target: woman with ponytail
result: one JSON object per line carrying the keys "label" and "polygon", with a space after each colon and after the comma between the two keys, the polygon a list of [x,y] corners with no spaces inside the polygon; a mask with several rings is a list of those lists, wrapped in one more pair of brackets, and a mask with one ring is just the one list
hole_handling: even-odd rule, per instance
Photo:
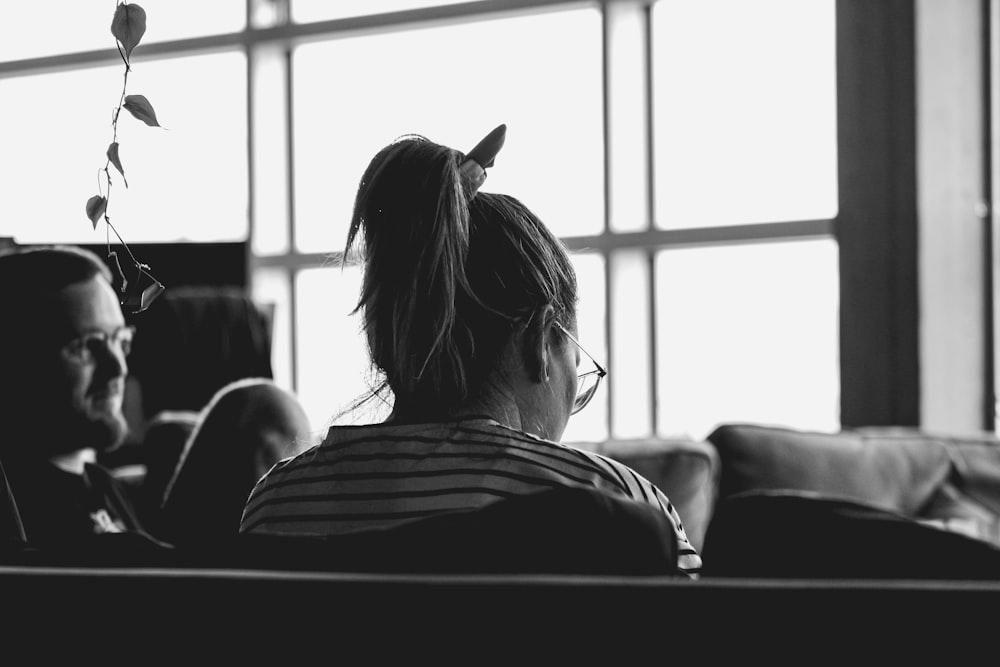
{"label": "woman with ponytail", "polygon": [[529,209],[512,196],[478,191],[505,138],[506,126],[497,127],[467,155],[419,136],[404,136],[376,153],[359,183],[344,257],[356,252],[364,264],[364,278],[357,309],[362,313],[371,361],[383,381],[375,393],[392,402],[391,416],[382,424],[331,427],[323,443],[276,465],[254,488],[243,514],[241,532],[335,534],[373,527],[386,527],[447,511],[475,509],[502,499],[565,486],[586,487],[653,505],[668,516],[677,536],[677,569],[696,577],[702,563],[668,498],[644,477],[612,459],[558,443],[569,418],[587,404],[606,372],[576,341],[577,282],[566,248]]}

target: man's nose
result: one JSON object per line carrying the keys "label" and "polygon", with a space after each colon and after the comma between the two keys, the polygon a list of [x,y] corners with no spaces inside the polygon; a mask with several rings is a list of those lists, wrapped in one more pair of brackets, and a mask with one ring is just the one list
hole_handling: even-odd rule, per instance
{"label": "man's nose", "polygon": [[96,353],[96,357],[99,366],[106,375],[113,377],[126,375],[128,370],[126,355],[120,345],[110,340],[105,340],[104,344],[100,345]]}

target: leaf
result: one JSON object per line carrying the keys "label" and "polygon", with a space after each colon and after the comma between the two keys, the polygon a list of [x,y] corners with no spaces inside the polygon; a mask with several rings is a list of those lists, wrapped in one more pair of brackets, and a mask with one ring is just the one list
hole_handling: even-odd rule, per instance
{"label": "leaf", "polygon": [[158,296],[165,291],[165,287],[160,282],[155,282],[149,285],[144,289],[140,298],[139,308],[136,313],[145,311]]}
{"label": "leaf", "polygon": [[113,269],[120,285],[120,289],[123,293],[127,289],[128,281],[121,266],[120,260],[116,251],[110,251],[108,256],[110,265],[113,260]]}
{"label": "leaf", "polygon": [[[139,276],[136,282],[120,302],[125,307],[129,308],[131,312],[136,314],[145,311],[155,299],[161,295],[165,290],[165,286],[146,271],[140,270]],[[152,281],[144,288],[140,291],[139,286],[145,277]]]}
{"label": "leaf", "polygon": [[116,168],[122,176],[127,188],[127,179],[125,179],[125,175],[120,161],[118,151],[120,145],[116,142],[112,142],[107,150],[107,156],[110,161]]}
{"label": "leaf", "polygon": [[121,43],[125,53],[127,63],[132,51],[140,41],[146,29],[146,12],[140,5],[122,3],[117,6],[111,26],[112,35]]}
{"label": "leaf", "polygon": [[143,95],[135,94],[126,96],[123,106],[133,116],[150,126],[159,127],[155,112],[149,102]]}
{"label": "leaf", "polygon": [[104,215],[107,204],[107,200],[104,196],[96,195],[87,200],[86,211],[88,217],[92,222],[94,229],[96,230],[97,224],[102,215]]}

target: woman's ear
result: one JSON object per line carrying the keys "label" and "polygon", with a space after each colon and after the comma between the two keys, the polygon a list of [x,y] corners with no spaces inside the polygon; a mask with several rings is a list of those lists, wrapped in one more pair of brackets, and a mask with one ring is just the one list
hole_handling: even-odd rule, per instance
{"label": "woman's ear", "polygon": [[525,327],[522,333],[523,338],[521,347],[524,362],[529,378],[535,382],[543,382],[548,380],[550,359],[548,345],[549,337],[555,318],[554,309],[550,304],[536,311]]}

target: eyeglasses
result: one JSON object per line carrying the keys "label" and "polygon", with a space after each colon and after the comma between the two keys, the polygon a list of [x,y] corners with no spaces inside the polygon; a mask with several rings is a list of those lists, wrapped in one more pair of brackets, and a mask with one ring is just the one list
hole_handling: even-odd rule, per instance
{"label": "eyeglasses", "polygon": [[595,369],[578,375],[578,388],[570,415],[575,414],[582,410],[590,401],[596,392],[602,378],[607,375],[607,370],[597,362],[567,330],[559,322],[555,322],[556,326],[587,356],[594,365]]}
{"label": "eyeglasses", "polygon": [[96,354],[110,346],[116,348],[124,357],[130,353],[136,327],[130,326],[121,326],[110,332],[91,332],[83,335],[69,342],[61,349],[61,353],[66,360],[83,365],[93,363]]}

